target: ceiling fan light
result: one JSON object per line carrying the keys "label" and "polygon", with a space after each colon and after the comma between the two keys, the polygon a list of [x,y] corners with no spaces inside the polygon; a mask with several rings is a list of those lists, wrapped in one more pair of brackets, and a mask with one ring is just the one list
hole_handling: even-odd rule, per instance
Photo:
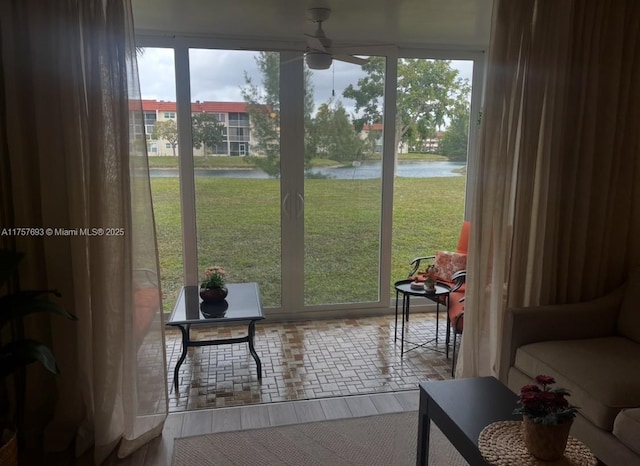
{"label": "ceiling fan light", "polygon": [[320,5],[316,7],[312,7],[308,9],[308,18],[315,22],[319,22],[326,21],[329,17],[331,13],[331,9],[326,6],[320,6]]}
{"label": "ceiling fan light", "polygon": [[325,70],[330,68],[332,61],[332,57],[330,54],[321,52],[307,52],[306,57],[306,61],[307,65],[310,69],[319,70]]}

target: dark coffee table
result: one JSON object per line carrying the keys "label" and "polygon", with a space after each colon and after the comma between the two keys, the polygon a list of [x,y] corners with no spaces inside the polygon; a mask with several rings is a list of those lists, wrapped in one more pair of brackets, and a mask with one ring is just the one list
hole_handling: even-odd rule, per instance
{"label": "dark coffee table", "polygon": [[417,465],[428,465],[430,421],[434,422],[452,444],[471,466],[480,465],[487,465],[478,448],[478,439],[481,432],[485,427],[493,422],[511,420],[521,420],[521,416],[512,414],[517,405],[518,396],[493,377],[484,377],[443,381],[426,382],[420,383],[420,393],[417,453]]}
{"label": "dark coffee table", "polygon": [[[255,322],[264,319],[259,291],[257,283],[227,284],[229,292],[225,302],[210,305],[203,303],[199,295],[199,288],[195,286],[183,286],[171,316],[166,324],[180,328],[182,336],[182,352],[174,370],[174,385],[176,393],[178,393],[178,377],[179,369],[185,359],[189,347],[243,343],[248,343],[250,353],[256,363],[258,380],[262,379],[262,367],[260,359],[254,348]],[[190,340],[190,327],[195,326],[212,326],[232,323],[248,323],[248,334],[243,337],[214,340]]]}

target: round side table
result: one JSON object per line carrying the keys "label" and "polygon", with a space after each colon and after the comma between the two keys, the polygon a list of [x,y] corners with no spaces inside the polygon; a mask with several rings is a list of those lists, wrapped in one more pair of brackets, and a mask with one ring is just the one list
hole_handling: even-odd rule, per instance
{"label": "round side table", "polygon": [[[443,284],[437,283],[434,290],[429,292],[423,289],[415,289],[410,286],[413,280],[407,279],[395,282],[394,286],[396,291],[395,316],[395,320],[394,341],[397,341],[398,311],[399,296],[402,295],[401,351],[401,356],[405,353],[404,349],[405,333],[405,321],[408,321],[410,310],[410,300],[412,296],[424,297],[436,303],[436,329],[435,338],[424,343],[418,344],[406,351],[421,347],[425,347],[428,344],[435,343],[435,347],[429,349],[441,351],[437,349],[439,325],[439,315],[440,305],[444,299],[445,310],[448,306],[450,288]],[[447,333],[446,344],[446,352],[448,355],[448,349],[449,339]]]}

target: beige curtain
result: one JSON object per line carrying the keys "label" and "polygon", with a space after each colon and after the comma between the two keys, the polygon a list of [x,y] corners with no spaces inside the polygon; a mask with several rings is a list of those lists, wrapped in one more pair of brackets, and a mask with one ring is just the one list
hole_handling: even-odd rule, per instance
{"label": "beige curtain", "polygon": [[27,254],[27,263],[21,272],[23,288],[56,288],[62,292],[61,304],[80,318],[76,323],[57,318],[28,321],[26,333],[51,344],[62,374],[55,378],[33,364],[28,371],[25,417],[21,430],[27,451],[65,449],[75,440],[78,455],[93,446],[95,463],[99,463],[117,447],[123,457],[161,432],[167,410],[166,372],[156,244],[137,71],[130,0],[73,0],[46,2],[14,0],[0,3],[2,53],[0,89],[4,97],[2,131],[7,143],[2,145],[2,221],[8,226],[37,228],[31,234],[14,238],[17,249]]}
{"label": "beige curtain", "polygon": [[640,3],[636,0],[603,0],[595,2],[579,0],[497,0],[495,4],[481,137],[478,153],[478,174],[474,187],[470,213],[472,223],[464,331],[459,376],[497,375],[502,317],[506,307],[575,302],[600,296],[623,281],[631,267],[640,265],[640,151]]}

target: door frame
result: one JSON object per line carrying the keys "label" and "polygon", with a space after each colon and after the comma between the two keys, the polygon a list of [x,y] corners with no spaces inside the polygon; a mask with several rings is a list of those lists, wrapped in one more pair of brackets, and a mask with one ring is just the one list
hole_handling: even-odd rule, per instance
{"label": "door frame", "polygon": [[[439,50],[404,48],[382,46],[374,50],[367,46],[367,55],[386,56],[384,110],[384,132],[392,136],[383,137],[383,163],[381,187],[380,261],[378,283],[380,299],[376,302],[304,306],[304,163],[302,158],[294,156],[304,151],[303,85],[303,69],[300,51],[290,52],[291,43],[282,41],[262,42],[240,39],[220,39],[171,35],[137,34],[136,42],[137,47],[152,47],[173,48],[175,55],[177,112],[179,140],[191,141],[191,106],[189,48],[199,48],[233,50],[279,51],[281,55],[280,101],[281,105],[281,160],[288,160],[281,167],[281,265],[282,275],[281,308],[269,308],[270,315],[291,318],[313,310],[320,317],[325,310],[330,314],[339,311],[341,316],[360,314],[386,313],[392,307],[391,280],[392,228],[395,151],[394,133],[396,108],[397,58],[418,58],[474,61],[471,101],[471,123],[469,127],[469,146],[466,197],[465,205],[469,205],[469,198],[474,189],[472,181],[477,169],[474,156],[483,100],[485,53],[481,50]],[[197,247],[187,247],[197,245],[193,148],[188,144],[181,149],[179,165],[182,216],[184,268],[184,285],[197,285],[199,280],[197,266]],[[283,67],[291,66],[291,71],[283,72]]]}

